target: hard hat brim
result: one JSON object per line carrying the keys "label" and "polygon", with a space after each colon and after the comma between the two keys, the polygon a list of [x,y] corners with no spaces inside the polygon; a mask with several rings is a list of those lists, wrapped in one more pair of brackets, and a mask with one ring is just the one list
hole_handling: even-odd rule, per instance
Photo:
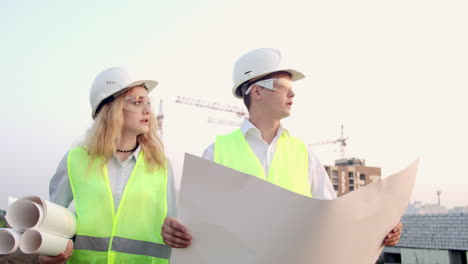
{"label": "hard hat brim", "polygon": [[148,93],[150,93],[158,84],[158,82],[154,80],[140,80],[132,82],[130,84],[126,85],[121,89],[115,93],[105,98],[99,102],[93,110],[92,113],[92,118],[94,119],[96,116],[96,111],[99,106],[105,99],[115,95],[118,94],[119,94],[131,87],[139,86],[143,86],[146,87]]}
{"label": "hard hat brim", "polygon": [[233,96],[240,99],[244,98],[239,88],[246,82],[247,82],[251,81],[255,79],[259,79],[267,75],[278,72],[287,72],[291,74],[291,80],[294,81],[300,80],[306,77],[305,76],[304,74],[298,71],[291,69],[279,69],[281,70],[277,70],[252,76],[250,79],[241,83],[237,83],[237,84],[233,86],[232,90]]}
{"label": "hard hat brim", "polygon": [[153,80],[137,80],[139,81],[135,81],[127,85],[126,85],[124,89],[131,87],[138,86],[144,86],[147,88],[148,92],[148,93],[154,89],[158,84],[158,82]]}

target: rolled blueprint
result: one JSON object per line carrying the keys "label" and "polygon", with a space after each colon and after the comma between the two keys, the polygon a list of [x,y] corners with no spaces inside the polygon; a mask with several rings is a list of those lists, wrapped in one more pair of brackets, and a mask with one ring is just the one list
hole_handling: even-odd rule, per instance
{"label": "rolled blueprint", "polygon": [[56,256],[65,251],[69,239],[65,238],[55,235],[42,232],[32,229],[30,229],[23,233],[20,238],[19,243],[19,247],[22,252],[28,254],[37,254],[51,256]]}
{"label": "rolled blueprint", "polygon": [[20,231],[15,230],[8,228],[0,228],[0,254],[10,254],[15,253],[19,246],[19,241],[21,233]]}
{"label": "rolled blueprint", "polygon": [[39,226],[40,223],[42,223],[45,213],[42,205],[33,202],[29,200],[22,199],[18,199],[9,206],[7,210],[5,218],[10,226],[15,229],[22,231]]}
{"label": "rolled blueprint", "polygon": [[9,206],[18,199],[13,197],[8,197],[8,206]]}
{"label": "rolled blueprint", "polygon": [[72,238],[76,232],[76,216],[68,209],[36,196],[29,196],[17,200],[8,207],[6,215],[6,219],[10,226],[16,229],[25,231],[29,229],[34,229],[43,232],[60,236],[66,238]]}

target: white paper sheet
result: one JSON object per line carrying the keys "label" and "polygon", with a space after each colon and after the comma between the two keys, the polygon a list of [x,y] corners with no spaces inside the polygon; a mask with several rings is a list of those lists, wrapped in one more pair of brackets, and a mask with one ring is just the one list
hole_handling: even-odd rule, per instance
{"label": "white paper sheet", "polygon": [[333,264],[352,263],[360,264],[375,263],[383,248],[382,242],[386,234],[398,223],[408,204],[416,176],[418,160],[406,169],[381,181],[368,185],[335,200],[326,201],[305,197],[271,184],[256,177],[248,175],[186,153],[180,195],[179,220],[188,227],[193,237],[192,245],[188,248],[173,250],[171,263],[176,264],[227,264],[231,263],[256,264],[260,263],[279,264],[290,263],[301,264],[319,263]]}
{"label": "white paper sheet", "polygon": [[0,254],[11,254],[16,252],[19,246],[19,239],[22,233],[22,232],[13,229],[7,228],[0,228]]}
{"label": "white paper sheet", "polygon": [[28,254],[37,254],[49,256],[56,256],[61,253],[65,251],[69,239],[39,231],[31,229],[23,233],[20,238],[20,242],[19,247],[22,252]]}

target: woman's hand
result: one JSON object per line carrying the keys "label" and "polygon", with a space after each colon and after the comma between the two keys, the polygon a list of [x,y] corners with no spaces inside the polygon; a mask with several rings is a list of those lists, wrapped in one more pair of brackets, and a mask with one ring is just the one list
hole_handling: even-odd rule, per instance
{"label": "woman's hand", "polygon": [[174,218],[168,216],[165,220],[163,225],[161,229],[161,235],[163,239],[165,244],[171,247],[176,248],[184,248],[188,247],[191,243],[192,236],[188,232],[187,228],[180,223]]}
{"label": "woman's hand", "polygon": [[63,252],[56,256],[49,256],[39,255],[38,258],[38,262],[41,264],[59,264],[66,263],[69,258],[71,257],[73,250],[73,242],[70,240],[67,245],[67,247],[64,252]]}

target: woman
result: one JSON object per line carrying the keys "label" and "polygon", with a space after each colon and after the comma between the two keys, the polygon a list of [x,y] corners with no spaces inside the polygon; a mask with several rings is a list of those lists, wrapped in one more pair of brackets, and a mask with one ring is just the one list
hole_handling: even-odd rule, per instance
{"label": "woman", "polygon": [[160,232],[165,216],[175,216],[175,191],[172,170],[165,156],[162,143],[157,134],[157,122],[152,112],[148,93],[157,85],[156,81],[145,80],[141,81],[132,81],[127,72],[121,68],[111,68],[99,73],[91,87],[90,98],[94,123],[81,146],[70,150],[60,163],[56,173],[50,183],[50,191],[51,201],[66,207],[74,200],[77,218],[77,232],[74,244],[70,242],[65,252],[55,257],[41,256],[37,257],[40,263],[88,263],[168,263],[170,248],[164,244]]}

